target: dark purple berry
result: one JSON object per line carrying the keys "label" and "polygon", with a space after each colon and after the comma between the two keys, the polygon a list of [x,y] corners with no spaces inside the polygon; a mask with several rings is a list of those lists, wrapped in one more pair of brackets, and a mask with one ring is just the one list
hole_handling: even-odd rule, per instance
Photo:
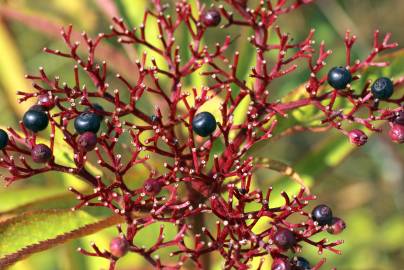
{"label": "dark purple berry", "polygon": [[273,262],[271,268],[271,270],[291,270],[291,265],[287,260],[279,258],[275,258]]}
{"label": "dark purple berry", "polygon": [[74,122],[74,126],[77,132],[77,133],[82,134],[86,132],[90,132],[97,133],[100,128],[101,121],[100,116],[94,113],[88,112],[84,112],[78,116],[75,120]]}
{"label": "dark purple berry", "polygon": [[52,152],[50,148],[47,145],[43,144],[36,144],[31,151],[31,156],[34,162],[39,163],[44,163],[48,162],[51,158],[52,156]]}
{"label": "dark purple berry", "polygon": [[97,142],[97,136],[95,133],[91,132],[86,132],[78,136],[77,141],[77,143],[80,149],[86,152],[92,151],[96,146]]}
{"label": "dark purple berry", "polygon": [[286,250],[292,247],[296,244],[296,239],[295,234],[291,231],[287,229],[281,228],[279,228],[273,237],[273,241],[278,247]]}
{"label": "dark purple berry", "polygon": [[240,188],[239,191],[240,194],[245,195],[247,193],[247,189],[245,188]]}
{"label": "dark purple berry", "polygon": [[151,122],[157,122],[159,118],[158,116],[154,115],[153,115],[149,118],[153,121]]}
{"label": "dark purple berry", "polygon": [[85,112],[90,112],[94,113],[99,116],[101,122],[104,118],[104,110],[102,106],[96,103],[94,103],[93,105],[92,103],[92,108],[87,108],[86,107]]}
{"label": "dark purple berry", "polygon": [[46,110],[50,110],[55,106],[55,102],[52,97],[47,94],[43,94],[43,95],[38,96],[38,105],[43,106]]}
{"label": "dark purple berry", "polygon": [[23,123],[26,128],[34,132],[38,132],[43,130],[48,126],[49,120],[47,115],[44,111],[36,110],[29,110],[24,114],[23,119]]}
{"label": "dark purple berry", "polygon": [[381,77],[375,81],[371,87],[371,91],[374,97],[378,99],[384,100],[389,98],[393,95],[394,87],[393,83],[390,79],[385,77]]}
{"label": "dark purple berry", "polygon": [[129,250],[129,244],[127,240],[122,238],[123,237],[117,237],[113,239],[112,239],[110,243],[110,253],[114,256],[120,258],[118,257],[123,257]]}
{"label": "dark purple berry", "polygon": [[149,179],[145,182],[144,186],[144,190],[148,193],[154,194],[158,194],[161,190],[162,188],[162,184],[159,180],[153,179]]}
{"label": "dark purple berry", "polygon": [[200,136],[205,137],[209,136],[210,135],[215,131],[216,127],[216,120],[214,116],[211,113],[207,112],[203,112],[198,114],[193,118],[192,125],[193,131]]}
{"label": "dark purple berry", "polygon": [[2,129],[0,129],[0,150],[5,148],[7,145],[9,140],[8,133]]}
{"label": "dark purple berry", "polygon": [[315,221],[317,222],[319,226],[330,225],[331,225],[332,220],[333,216],[331,208],[327,206],[322,204],[317,206],[313,209],[311,214],[312,216],[313,221]]}
{"label": "dark purple berry", "polygon": [[335,217],[332,220],[331,226],[326,230],[331,234],[338,234],[342,232],[346,227],[346,223],[341,218]]}
{"label": "dark purple berry", "polygon": [[207,27],[214,27],[219,25],[221,21],[221,17],[220,12],[216,9],[210,9],[203,12],[201,18],[203,24]]}
{"label": "dark purple berry", "polygon": [[368,138],[368,137],[363,131],[356,129],[354,129],[348,133],[349,139],[351,143],[357,146],[361,146],[363,145],[367,142]]}
{"label": "dark purple berry", "polygon": [[404,125],[404,111],[399,111],[401,112],[398,112],[394,118],[393,122],[396,124]]}
{"label": "dark purple berry", "polygon": [[310,270],[311,268],[309,261],[302,257],[295,257],[292,262],[292,269],[295,270]]}
{"label": "dark purple berry", "polygon": [[352,80],[352,76],[349,70],[344,67],[334,67],[329,71],[328,76],[328,83],[333,87],[338,90],[345,89],[347,86]]}
{"label": "dark purple berry", "polygon": [[393,142],[400,144],[404,143],[404,125],[398,124],[392,124],[388,134],[389,134],[389,136]]}

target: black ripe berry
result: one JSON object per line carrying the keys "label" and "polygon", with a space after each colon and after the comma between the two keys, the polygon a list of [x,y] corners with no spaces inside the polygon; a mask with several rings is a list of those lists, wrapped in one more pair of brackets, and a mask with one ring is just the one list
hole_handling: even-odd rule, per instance
{"label": "black ripe berry", "polygon": [[312,216],[313,221],[315,221],[317,222],[319,226],[330,225],[331,225],[333,217],[333,216],[331,208],[327,206],[322,204],[317,206],[313,209],[311,214]]}
{"label": "black ripe berry", "polygon": [[334,67],[329,71],[328,76],[328,83],[333,87],[338,90],[345,89],[347,86],[352,80],[352,76],[349,70],[343,67]]}
{"label": "black ripe berry", "polygon": [[29,108],[29,110],[43,111],[43,112],[47,111],[47,108],[41,105],[37,105],[39,104],[35,105],[34,105]]}
{"label": "black ripe berry", "polygon": [[100,116],[94,113],[88,112],[84,112],[78,116],[75,120],[74,122],[74,126],[77,132],[77,133],[82,134],[86,132],[90,132],[97,133],[100,127],[101,121],[101,120]]}
{"label": "black ripe berry", "polygon": [[5,148],[7,146],[9,139],[7,132],[2,129],[0,129],[0,150]]}
{"label": "black ripe berry", "polygon": [[94,103],[93,105],[92,103],[92,108],[87,108],[86,107],[85,112],[90,112],[94,113],[99,116],[101,122],[104,118],[104,110],[102,106],[96,103]]}
{"label": "black ripe berry", "polygon": [[275,258],[273,262],[271,268],[271,270],[291,270],[291,265],[287,260],[280,258]]}
{"label": "black ripe berry", "polygon": [[77,144],[80,149],[86,152],[92,151],[96,146],[97,142],[97,136],[95,133],[91,132],[86,132],[78,136],[77,140]]}
{"label": "black ripe berry", "polygon": [[214,116],[211,113],[207,112],[203,112],[198,114],[193,118],[192,125],[193,131],[200,136],[205,137],[209,136],[211,134],[215,131],[216,127],[216,120]]}
{"label": "black ripe berry", "polygon": [[48,126],[49,120],[47,114],[43,111],[34,109],[30,109],[24,114],[23,119],[23,123],[26,128],[34,132],[38,132],[43,130]]}
{"label": "black ripe berry", "polygon": [[295,234],[291,231],[287,229],[280,228],[274,235],[273,238],[273,242],[280,248],[284,249],[288,249],[292,247],[296,244],[296,239]]}
{"label": "black ripe berry", "polygon": [[52,152],[50,148],[44,144],[36,144],[31,151],[31,156],[34,162],[39,163],[44,163],[48,162],[51,158],[52,156]]}
{"label": "black ripe berry", "polygon": [[292,264],[293,266],[293,270],[310,270],[311,268],[309,261],[302,257],[295,257],[293,260]]}
{"label": "black ripe berry", "polygon": [[128,252],[129,248],[129,244],[127,240],[121,237],[117,237],[113,239],[112,239],[110,243],[110,252],[113,256],[118,257],[118,258],[123,256]]}
{"label": "black ripe berry", "polygon": [[394,88],[393,82],[388,78],[384,77],[381,77],[374,82],[371,87],[371,91],[374,97],[378,99],[384,100],[389,98],[392,96]]}
{"label": "black ripe berry", "polygon": [[205,11],[204,11],[201,17],[202,23],[207,27],[214,27],[219,25],[221,21],[221,17],[220,12],[216,9],[210,9]]}

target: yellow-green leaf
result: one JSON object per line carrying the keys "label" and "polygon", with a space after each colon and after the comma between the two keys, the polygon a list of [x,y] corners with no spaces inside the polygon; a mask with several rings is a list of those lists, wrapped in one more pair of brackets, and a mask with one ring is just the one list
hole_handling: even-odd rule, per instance
{"label": "yellow-green leaf", "polygon": [[45,211],[39,211],[29,212],[0,223],[0,268],[2,269],[34,253],[49,249],[57,245],[98,231],[116,224],[122,222],[122,217],[118,216],[114,216],[104,219],[97,218],[83,211],[55,210],[47,210]]}

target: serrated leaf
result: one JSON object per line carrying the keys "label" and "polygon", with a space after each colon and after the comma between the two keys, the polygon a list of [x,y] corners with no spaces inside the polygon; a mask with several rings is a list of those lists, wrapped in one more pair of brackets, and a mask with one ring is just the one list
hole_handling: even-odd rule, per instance
{"label": "serrated leaf", "polygon": [[44,188],[42,187],[27,187],[25,186],[16,188],[12,187],[4,188],[0,188],[0,215],[5,212],[9,212],[21,207],[35,202],[39,200],[44,200],[55,197],[69,194],[65,188],[53,187],[55,188],[49,187]]}
{"label": "serrated leaf", "polygon": [[22,214],[16,217],[0,223],[0,268],[3,268],[23,259],[32,254],[49,249],[55,246],[80,237],[91,234],[103,229],[122,222],[124,218],[115,215],[104,219],[100,219],[93,216],[84,211],[56,210],[41,210]]}

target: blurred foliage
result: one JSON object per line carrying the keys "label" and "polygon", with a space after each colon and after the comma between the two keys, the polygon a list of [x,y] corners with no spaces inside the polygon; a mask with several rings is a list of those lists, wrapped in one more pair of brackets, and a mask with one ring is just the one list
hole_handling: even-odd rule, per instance
{"label": "blurred foliage", "polygon": [[[375,137],[359,151],[355,151],[336,133],[330,132],[326,135],[304,133],[277,142],[258,146],[255,154],[282,160],[294,166],[307,182],[314,183],[312,190],[322,202],[332,205],[335,213],[346,220],[348,228],[339,238],[344,239],[343,256],[328,254],[327,269],[334,265],[339,269],[354,270],[379,270],[402,269],[404,262],[404,251],[402,247],[404,233],[404,147],[394,147],[385,136]],[[42,53],[42,47],[63,48],[62,41],[43,29],[37,28],[3,15],[2,10],[7,8],[63,26],[72,23],[77,31],[84,30],[90,34],[106,31],[110,22],[110,17],[119,14],[132,26],[139,25],[143,19],[143,9],[149,4],[148,0],[69,0],[1,0],[0,5],[0,56],[2,60],[0,67],[0,120],[1,126],[16,126],[21,115],[30,104],[17,105],[15,91],[29,89],[23,73],[35,73],[38,67],[43,65],[51,75],[60,75],[68,82],[72,80],[71,63]],[[314,4],[281,19],[279,23],[283,30],[292,34],[296,40],[302,39],[312,27],[316,27],[316,40],[325,40],[334,53],[328,64],[340,64],[344,58],[343,34],[347,27],[360,38],[353,55],[359,58],[365,56],[371,43],[373,30],[391,31],[396,40],[404,45],[403,18],[401,12],[404,8],[403,0],[356,0],[354,5],[352,0],[320,0]],[[0,188],[0,220],[16,213],[15,209],[32,210],[42,209],[45,204],[49,207],[68,208],[75,203],[67,194],[66,187],[70,185],[80,186],[79,180],[55,174],[47,174],[28,181],[17,182],[9,189]],[[13,266],[11,270],[71,270],[99,269],[107,267],[107,261],[82,256],[75,251],[78,246],[88,247],[93,240],[103,248],[107,248],[109,240],[117,231],[111,228],[98,233],[32,256]],[[259,186],[274,185],[275,191],[298,188],[290,181],[270,171],[260,171],[256,178]],[[272,85],[281,96],[300,85],[306,78],[306,70],[300,69],[296,74],[287,76]],[[249,47],[247,42],[239,38],[231,45],[241,52],[241,74],[245,74],[254,61],[248,54]],[[119,269],[148,269],[144,261],[136,255],[129,255],[119,262]],[[108,44],[132,61],[142,51],[112,43]],[[403,73],[403,55],[393,58],[394,66],[383,71],[385,75]],[[149,246],[160,225],[156,224],[143,232],[151,237],[140,237],[137,242]],[[205,84],[197,75],[187,82],[188,87]],[[303,249],[303,254],[313,261],[318,258],[313,249]],[[189,37],[184,35],[177,38],[185,44],[189,41]],[[235,121],[242,121],[243,112],[241,107]],[[293,114],[295,120],[304,119],[305,115]],[[33,203],[36,198],[42,198],[43,202]],[[215,151],[220,151],[222,146],[217,144]],[[151,28],[147,35],[155,36]],[[139,178],[139,172],[133,172],[134,177]],[[217,40],[206,40],[206,45]],[[236,37],[237,31],[229,29]],[[216,107],[215,101],[208,106]],[[145,101],[144,108],[150,107]],[[213,269],[221,269],[219,264]]]}

